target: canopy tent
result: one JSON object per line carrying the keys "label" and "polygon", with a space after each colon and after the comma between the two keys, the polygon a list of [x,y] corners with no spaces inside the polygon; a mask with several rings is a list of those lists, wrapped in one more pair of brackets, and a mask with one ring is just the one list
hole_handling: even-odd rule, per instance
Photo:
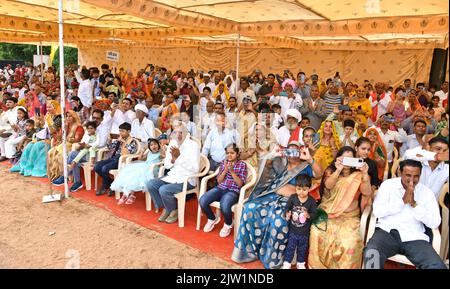
{"label": "canopy tent", "polygon": [[[377,0],[346,0],[342,1],[320,0],[255,0],[251,1],[229,0],[160,0],[156,1],[140,0],[63,0],[64,43],[79,48],[80,63],[93,66],[111,62],[106,60],[106,51],[118,51],[120,56],[117,66],[134,71],[147,63],[164,65],[171,69],[188,69],[192,67],[205,70],[216,68],[228,70],[236,66],[236,38],[240,34],[240,71],[246,74],[257,68],[264,71],[301,70],[327,77],[339,70],[343,79],[359,82],[364,78],[369,80],[382,78],[394,85],[408,77],[421,81],[426,80],[430,69],[433,48],[448,48],[448,0],[401,0],[397,1]],[[58,0],[7,0],[0,3],[0,42],[50,43],[58,41]]]}
{"label": "canopy tent", "polygon": [[[238,35],[240,35],[240,71],[246,74],[257,68],[264,71],[301,70],[327,77],[339,71],[343,79],[359,82],[363,79],[375,80],[382,78],[394,85],[399,84],[406,76],[418,81],[426,80],[430,69],[433,48],[448,48],[448,0],[401,0],[397,1],[379,0],[254,0],[250,1],[232,0],[160,0],[156,1],[140,0],[63,0],[64,43],[79,47],[79,62],[90,66],[98,66],[103,63],[113,63],[105,59],[106,51],[119,51],[120,58],[116,66],[135,71],[148,63],[164,65],[171,69],[188,69],[192,67],[205,70],[216,68],[228,70],[236,66],[236,48]],[[7,0],[0,2],[0,42],[50,43],[58,41],[58,0]]]}
{"label": "canopy tent", "polygon": [[[104,64],[107,50],[119,50],[121,56],[118,65],[132,70],[143,67],[147,63],[161,64],[171,68],[229,69],[234,67],[246,74],[256,68],[278,72],[286,68],[296,71],[301,70],[327,77],[339,70],[343,80],[361,82],[365,79],[389,81],[392,85],[398,84],[406,77],[422,81],[427,79],[430,68],[433,48],[448,48],[448,0],[402,0],[398,2],[385,0],[346,0],[342,1],[322,0],[186,0],[182,1],[168,0],[48,0],[2,0],[0,4],[0,41],[32,43],[59,42],[60,52],[60,76],[61,94],[64,95],[64,79],[63,42],[79,47],[79,63],[90,66]],[[68,196],[64,117],[63,113],[63,154],[65,195]],[[237,45],[237,59],[233,57]]]}

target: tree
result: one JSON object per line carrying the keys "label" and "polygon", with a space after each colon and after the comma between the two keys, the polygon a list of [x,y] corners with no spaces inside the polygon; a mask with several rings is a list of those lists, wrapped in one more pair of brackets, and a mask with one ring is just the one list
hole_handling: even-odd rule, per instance
{"label": "tree", "polygon": [[[0,43],[0,60],[22,60],[26,62],[33,62],[33,55],[37,53],[36,45],[24,44],[4,43]],[[43,46],[43,54],[45,55],[50,53],[50,46]]]}
{"label": "tree", "polygon": [[[70,47],[66,47],[65,45],[64,50],[64,66],[67,66],[71,64],[78,64],[78,49],[76,48]],[[54,57],[52,65],[58,69],[59,65],[59,48],[58,48]]]}
{"label": "tree", "polygon": [[[24,44],[0,43],[0,60],[22,60],[26,62],[33,62],[33,55],[37,53],[36,45]],[[64,60],[65,66],[78,63],[78,49],[71,47],[64,47]],[[59,64],[59,47],[54,57],[52,65],[58,68]],[[51,46],[43,46],[43,55],[49,55],[51,50]]]}

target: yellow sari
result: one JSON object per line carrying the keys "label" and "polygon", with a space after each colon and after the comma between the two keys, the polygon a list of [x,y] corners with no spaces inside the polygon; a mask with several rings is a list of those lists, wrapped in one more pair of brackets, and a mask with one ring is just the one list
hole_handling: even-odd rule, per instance
{"label": "yellow sari", "polygon": [[325,123],[330,122],[332,126],[332,136],[335,142],[337,150],[338,149],[342,148],[340,147],[342,146],[333,121],[324,121],[321,126],[318,132],[320,137],[320,141],[319,144],[320,146],[315,153],[313,157],[315,161],[319,163],[323,170],[327,169],[328,166],[332,163],[334,159],[334,155],[333,154],[330,146],[326,145],[322,145],[321,142],[324,136],[324,132],[323,131]]}
{"label": "yellow sari", "polygon": [[[47,175],[50,180],[54,180],[62,175],[63,175],[63,143],[51,148],[48,153],[47,166]],[[67,134],[66,149],[67,153],[70,153],[73,143],[68,140],[74,138],[77,133],[80,133],[81,121],[77,113],[72,110],[69,110],[66,112],[70,114],[74,121],[71,126],[71,127],[67,129],[66,136]]]}
{"label": "yellow sari", "polygon": [[362,254],[364,245],[359,233],[360,219],[360,207],[350,212],[345,212],[353,202],[358,199],[360,193],[359,189],[361,182],[361,172],[355,172],[346,177],[340,177],[333,189],[323,196],[322,202],[319,207],[328,213],[328,219],[326,222],[326,228],[322,223],[317,225],[322,229],[317,228],[315,225],[311,225],[308,264],[309,268],[320,269],[354,269],[361,268]]}
{"label": "yellow sari", "polygon": [[[214,91],[212,95],[212,98],[216,100],[214,101],[218,101],[218,100],[222,102],[225,101],[228,105],[228,101],[230,97],[230,94],[227,86],[225,82],[221,81],[217,86]],[[223,92],[225,96],[226,99],[224,100],[220,98],[221,99],[217,99],[222,96],[219,93],[219,88],[222,84],[223,86]]]}

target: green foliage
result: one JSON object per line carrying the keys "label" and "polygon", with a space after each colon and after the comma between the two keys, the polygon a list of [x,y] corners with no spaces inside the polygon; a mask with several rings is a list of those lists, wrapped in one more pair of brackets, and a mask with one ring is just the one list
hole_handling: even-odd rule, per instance
{"label": "green foliage", "polygon": [[[67,66],[71,64],[78,64],[78,49],[76,48],[70,47],[66,47],[65,45],[64,50],[64,66]],[[54,57],[52,65],[58,69],[59,65],[59,48],[58,48]]]}
{"label": "green foliage", "polygon": [[[0,43],[0,60],[22,60],[26,62],[33,62],[33,56],[37,51],[36,45],[24,44],[2,43]],[[43,46],[43,54],[48,55],[51,49],[50,46]]]}
{"label": "green foliage", "polygon": [[[33,62],[33,56],[37,51],[36,45],[24,44],[4,43],[0,43],[0,60],[22,60],[26,62]],[[64,58],[65,66],[78,63],[78,49],[71,47],[64,47]],[[52,65],[58,68],[59,64],[59,48],[56,52]],[[43,55],[49,55],[51,50],[51,46],[43,46]]]}

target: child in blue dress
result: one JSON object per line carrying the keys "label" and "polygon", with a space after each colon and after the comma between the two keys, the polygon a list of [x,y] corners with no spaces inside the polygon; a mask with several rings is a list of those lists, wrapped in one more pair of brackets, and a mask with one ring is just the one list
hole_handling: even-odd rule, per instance
{"label": "child in blue dress", "polygon": [[111,191],[116,191],[124,193],[117,205],[127,204],[128,205],[134,203],[135,199],[134,192],[142,191],[146,189],[146,183],[151,179],[153,179],[159,168],[155,167],[153,171],[150,169],[152,164],[159,162],[161,158],[160,153],[160,145],[157,139],[148,139],[148,147],[149,151],[145,161],[140,161],[134,162],[121,169],[117,177],[111,185]]}

